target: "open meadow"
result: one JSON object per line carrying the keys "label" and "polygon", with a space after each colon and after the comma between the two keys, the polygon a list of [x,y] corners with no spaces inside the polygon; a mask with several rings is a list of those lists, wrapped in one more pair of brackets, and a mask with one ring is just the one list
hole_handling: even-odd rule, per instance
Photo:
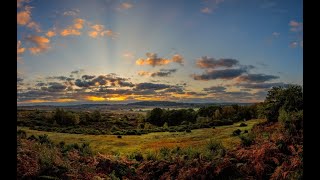
{"label": "open meadow", "polygon": [[240,122],[229,125],[212,128],[196,129],[190,133],[184,132],[158,132],[140,135],[126,135],[119,138],[115,135],[94,135],[74,134],[50,132],[31,130],[26,127],[18,127],[18,131],[20,129],[26,131],[27,135],[40,135],[47,134],[52,141],[56,143],[63,141],[67,144],[88,142],[95,153],[104,153],[108,154],[111,153],[124,155],[139,151],[144,154],[150,151],[158,150],[163,147],[173,148],[174,147],[189,147],[203,149],[211,138],[222,142],[223,146],[231,150],[238,146],[241,142],[239,136],[232,136],[232,132],[239,128],[243,133],[246,130],[250,131],[253,125],[265,121],[262,119],[255,119],[244,122],[249,126],[243,127],[239,127]]}

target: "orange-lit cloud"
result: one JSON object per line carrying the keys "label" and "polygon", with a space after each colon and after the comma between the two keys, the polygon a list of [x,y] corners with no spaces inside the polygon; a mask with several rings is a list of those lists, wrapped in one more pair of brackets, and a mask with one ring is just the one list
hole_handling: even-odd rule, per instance
{"label": "orange-lit cloud", "polygon": [[111,30],[105,30],[105,27],[103,25],[99,24],[96,24],[89,27],[92,29],[92,30],[88,32],[88,35],[93,38],[96,38],[100,36],[102,37],[104,36],[108,36],[112,38],[116,38],[117,34],[118,33],[115,33]]}
{"label": "orange-lit cloud", "polygon": [[27,6],[26,6],[24,10],[17,13],[17,24],[22,25],[27,25],[31,20],[31,7]]}
{"label": "orange-lit cloud", "polygon": [[59,99],[53,100],[56,102],[74,102],[78,100],[74,99],[71,99],[65,98],[67,99]]}
{"label": "orange-lit cloud", "polygon": [[173,54],[172,61],[180,64],[183,65],[184,61],[184,60],[183,56],[179,54],[175,54],[174,56]]}
{"label": "orange-lit cloud", "polygon": [[33,29],[37,32],[41,32],[40,25],[37,23],[33,21],[29,22],[31,23],[28,23],[27,27],[31,29]]}
{"label": "orange-lit cloud", "polygon": [[126,9],[124,10],[132,8],[133,6],[134,5],[128,2],[124,2],[120,4],[119,8],[122,9]]}
{"label": "orange-lit cloud", "polygon": [[20,39],[17,43],[17,54],[19,55],[25,52],[25,48],[22,47]]}
{"label": "orange-lit cloud", "polygon": [[140,76],[151,76],[151,73],[146,71],[139,71],[138,74]]}
{"label": "orange-lit cloud", "polygon": [[83,27],[85,21],[84,19],[76,18],[78,19],[74,19],[74,24],[70,26],[69,26],[65,29],[63,29],[60,33],[61,36],[68,36],[73,35],[78,36],[82,33],[78,30],[81,30]]}
{"label": "orange-lit cloud", "polygon": [[290,31],[295,32],[299,32],[303,30],[303,23],[302,22],[298,22],[294,20],[292,20],[289,22],[290,30]]}
{"label": "orange-lit cloud", "polygon": [[209,7],[204,7],[206,8],[201,9],[201,12],[207,14],[208,14],[212,13],[212,9],[208,8]]}
{"label": "orange-lit cloud", "polygon": [[50,47],[49,45],[50,41],[49,39],[41,36],[36,36],[32,35],[27,38],[27,40],[35,44],[35,46],[34,47],[30,47],[29,49],[32,54],[38,54],[45,51],[49,49]]}
{"label": "orange-lit cloud", "polygon": [[145,59],[139,58],[136,62],[137,65],[150,65],[154,67],[156,66],[160,66],[165,65],[170,63],[170,60],[168,59],[162,58],[158,58],[156,53],[146,53],[146,56],[149,58]]}
{"label": "orange-lit cloud", "polygon": [[56,36],[56,32],[52,31],[49,30],[46,34],[46,36],[50,38],[51,37]]}

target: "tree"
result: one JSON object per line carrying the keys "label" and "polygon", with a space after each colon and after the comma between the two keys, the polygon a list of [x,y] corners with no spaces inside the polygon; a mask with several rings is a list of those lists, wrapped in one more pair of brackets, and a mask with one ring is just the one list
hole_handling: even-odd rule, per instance
{"label": "tree", "polygon": [[147,114],[147,116],[146,121],[151,123],[152,124],[159,126],[163,126],[164,122],[162,119],[162,116],[164,111],[160,108],[153,108],[155,109],[151,110],[151,112]]}
{"label": "tree", "polygon": [[96,122],[101,121],[101,116],[102,118],[100,111],[98,110],[97,110],[93,111],[93,113],[91,115],[91,120]]}
{"label": "tree", "polygon": [[264,102],[265,107],[264,107],[267,120],[273,122],[278,121],[279,113],[280,108],[281,108],[287,112],[296,112],[302,110],[303,110],[303,94],[302,87],[299,85],[289,85],[286,87],[273,87],[270,91],[269,89],[268,94]]}

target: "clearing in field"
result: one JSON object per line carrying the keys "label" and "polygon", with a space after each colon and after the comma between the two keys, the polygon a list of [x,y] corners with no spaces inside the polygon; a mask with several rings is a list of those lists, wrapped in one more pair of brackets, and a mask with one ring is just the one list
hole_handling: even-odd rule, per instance
{"label": "clearing in field", "polygon": [[144,154],[150,151],[154,151],[164,147],[172,148],[175,147],[189,147],[203,149],[210,139],[214,139],[222,142],[223,145],[228,149],[235,149],[239,143],[240,145],[240,138],[236,136],[232,136],[232,132],[237,129],[241,129],[242,133],[246,130],[250,131],[253,125],[265,121],[262,119],[255,119],[244,122],[249,126],[243,127],[239,127],[240,122],[227,126],[219,126],[214,129],[210,128],[192,130],[192,133],[182,132],[160,132],[141,135],[126,135],[119,138],[115,135],[90,135],[76,134],[60,133],[30,130],[29,128],[23,127],[18,128],[27,132],[28,136],[33,135],[38,135],[47,134],[52,141],[56,143],[63,141],[67,144],[76,143],[81,143],[88,142],[95,153],[114,153],[122,155],[126,155],[138,151]]}

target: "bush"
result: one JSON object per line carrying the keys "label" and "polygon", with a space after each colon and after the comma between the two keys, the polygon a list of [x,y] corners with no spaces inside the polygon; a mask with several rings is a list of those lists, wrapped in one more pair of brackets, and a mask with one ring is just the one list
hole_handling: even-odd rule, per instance
{"label": "bush", "polygon": [[117,138],[122,138],[122,136],[121,135],[117,135]]}
{"label": "bush", "polygon": [[21,138],[25,139],[27,136],[26,132],[22,130],[18,130],[17,132],[17,136]]}
{"label": "bush", "polygon": [[191,130],[189,129],[186,130],[187,133],[191,133]]}
{"label": "bush", "polygon": [[240,137],[241,141],[241,145],[245,147],[247,147],[253,144],[254,142],[254,136],[252,135],[245,135],[247,136],[243,135],[241,136]]}
{"label": "bush", "polygon": [[154,152],[150,151],[149,151],[146,156],[146,159],[150,161],[151,160],[156,161],[158,157],[158,154]]}
{"label": "bush", "polygon": [[220,156],[224,156],[226,151],[221,142],[218,141],[213,139],[210,139],[206,146],[208,150],[212,153],[217,156],[217,155]]}
{"label": "bush", "polygon": [[248,133],[248,130],[245,130],[244,133]]}
{"label": "bush", "polygon": [[241,131],[242,130],[238,129],[234,131],[233,131],[232,135],[235,136],[236,136],[240,135]]}
{"label": "bush", "polygon": [[142,152],[134,152],[132,153],[127,156],[129,160],[130,159],[133,159],[140,162],[143,161],[144,158],[143,157],[141,153]]}
{"label": "bush", "polygon": [[238,126],[241,127],[246,127],[248,125],[244,123],[242,123]]}
{"label": "bush", "polygon": [[162,147],[159,152],[160,152],[160,157],[163,159],[169,159],[170,151],[170,149],[166,147]]}

